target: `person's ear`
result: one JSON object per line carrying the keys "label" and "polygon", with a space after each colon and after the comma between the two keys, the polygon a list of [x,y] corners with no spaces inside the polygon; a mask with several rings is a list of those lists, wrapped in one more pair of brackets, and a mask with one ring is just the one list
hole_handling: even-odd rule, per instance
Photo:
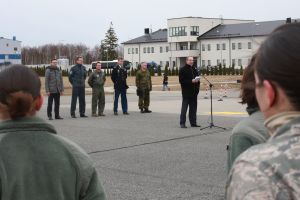
{"label": "person's ear", "polygon": [[271,81],[265,80],[264,79],[263,83],[265,90],[267,99],[266,97],[266,102],[267,100],[266,104],[268,107],[272,107],[274,104],[276,100],[276,93],[275,89],[271,83],[269,82]]}
{"label": "person's ear", "polygon": [[35,109],[37,111],[39,111],[41,108],[43,104],[44,98],[42,95],[40,95],[36,98],[35,102],[36,100]]}

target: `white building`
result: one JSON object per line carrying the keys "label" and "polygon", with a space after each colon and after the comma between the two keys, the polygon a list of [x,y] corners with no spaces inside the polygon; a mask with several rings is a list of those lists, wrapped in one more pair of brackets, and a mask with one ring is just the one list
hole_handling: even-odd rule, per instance
{"label": "white building", "polygon": [[271,32],[277,27],[287,22],[285,20],[264,22],[255,22],[251,20],[225,19],[192,17],[186,17],[182,18],[176,18],[168,19],[168,29],[163,29],[153,32],[149,31],[149,29],[145,29],[144,35],[129,41],[123,43],[124,47],[124,59],[132,62],[134,67],[142,61],[149,62],[153,61],[162,66],[169,62],[171,67],[179,67],[184,65],[186,56],[193,56],[195,61],[195,65],[200,66],[215,66],[219,64],[230,66],[246,66],[249,62],[252,56],[257,50],[260,45]]}
{"label": "white building", "polygon": [[163,66],[168,62],[170,58],[169,53],[169,45],[167,40],[167,36],[168,32],[167,29],[161,29],[152,33],[150,29],[145,29],[144,31],[144,35],[140,37],[133,39],[123,43],[124,47],[124,59],[129,61],[133,63],[133,67],[137,67],[138,63],[145,62],[152,62],[152,61],[162,66]]}
{"label": "white building", "polygon": [[13,39],[9,39],[2,37],[0,37],[0,65],[19,64],[21,64],[21,41],[17,41],[15,36]]}

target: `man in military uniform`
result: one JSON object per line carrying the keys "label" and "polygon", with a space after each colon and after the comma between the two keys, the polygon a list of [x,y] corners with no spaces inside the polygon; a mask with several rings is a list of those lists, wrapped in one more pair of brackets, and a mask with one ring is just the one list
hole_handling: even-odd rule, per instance
{"label": "man in military uniform", "polygon": [[140,110],[141,110],[141,113],[150,113],[153,111],[149,110],[150,98],[150,92],[152,89],[151,75],[150,74],[147,68],[147,64],[144,62],[142,63],[141,64],[141,69],[137,72],[136,76],[136,80],[137,94],[139,97],[139,101],[138,105]]}
{"label": "man in military uniform", "polygon": [[[89,76],[88,83],[91,88],[92,86],[92,117],[105,116],[103,112],[104,111],[105,103],[105,99],[104,86],[106,79],[105,74],[101,69],[101,63],[99,62],[97,62],[96,66],[96,70]],[[97,104],[98,106],[98,114],[96,114],[97,108]]]}
{"label": "man in military uniform", "polygon": [[86,104],[85,101],[85,80],[87,76],[87,72],[85,66],[83,66],[83,59],[81,56],[77,56],[79,57],[76,57],[76,65],[71,68],[69,76],[69,80],[72,85],[72,93],[71,108],[70,113],[71,111],[71,116],[72,118],[76,118],[75,111],[76,110],[77,98],[79,98],[79,107],[80,117],[86,118],[85,111]]}

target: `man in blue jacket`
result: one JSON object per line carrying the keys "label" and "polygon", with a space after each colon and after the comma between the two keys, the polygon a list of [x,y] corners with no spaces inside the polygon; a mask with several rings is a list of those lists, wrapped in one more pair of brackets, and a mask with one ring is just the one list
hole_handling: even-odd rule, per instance
{"label": "man in blue jacket", "polygon": [[76,118],[75,111],[76,110],[77,98],[79,98],[79,109],[80,117],[82,117],[86,118],[85,111],[86,104],[85,101],[85,80],[87,76],[87,72],[85,66],[83,66],[83,59],[81,56],[77,56],[79,57],[76,57],[76,65],[71,68],[69,75],[69,80],[72,85],[72,91],[71,110],[71,116],[72,118]]}

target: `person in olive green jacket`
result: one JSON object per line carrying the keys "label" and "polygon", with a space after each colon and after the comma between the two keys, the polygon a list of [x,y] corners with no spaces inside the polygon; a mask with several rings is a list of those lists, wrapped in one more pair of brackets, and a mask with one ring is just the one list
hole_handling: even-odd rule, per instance
{"label": "person in olive green jacket", "polygon": [[248,67],[245,69],[241,85],[241,94],[242,104],[247,104],[247,110],[249,117],[243,120],[236,125],[233,129],[232,134],[230,138],[229,144],[227,148],[228,152],[227,171],[228,169],[228,174],[235,160],[239,155],[252,146],[258,144],[265,143],[269,137],[267,130],[264,125],[264,118],[262,114],[259,109],[255,94],[255,86],[254,67],[255,55],[251,61]]}
{"label": "person in olive green jacket", "polygon": [[43,98],[40,92],[41,86],[40,80],[36,73],[30,69],[22,65],[14,65],[0,72],[0,167],[0,175],[1,199],[22,200],[105,200],[105,194],[97,176],[97,172],[90,158],[79,146],[67,139],[57,134],[55,128],[41,119],[35,116],[36,112],[42,108]]}
{"label": "person in olive green jacket", "polygon": [[[96,70],[89,76],[88,83],[91,88],[92,86],[92,116],[95,117],[101,116],[105,116],[103,112],[104,112],[105,102],[105,97],[104,86],[106,79],[105,74],[101,69],[101,63],[99,62],[97,62],[96,66]],[[97,106],[98,104],[98,115],[96,114]]]}
{"label": "person in olive green jacket", "polygon": [[141,113],[150,113],[153,111],[149,110],[150,100],[150,91],[152,91],[152,84],[151,77],[150,73],[147,68],[147,63],[143,62],[142,64],[141,62],[141,69],[137,72],[136,76],[136,80],[137,94],[139,97],[139,102],[138,104],[140,111],[141,109]]}

